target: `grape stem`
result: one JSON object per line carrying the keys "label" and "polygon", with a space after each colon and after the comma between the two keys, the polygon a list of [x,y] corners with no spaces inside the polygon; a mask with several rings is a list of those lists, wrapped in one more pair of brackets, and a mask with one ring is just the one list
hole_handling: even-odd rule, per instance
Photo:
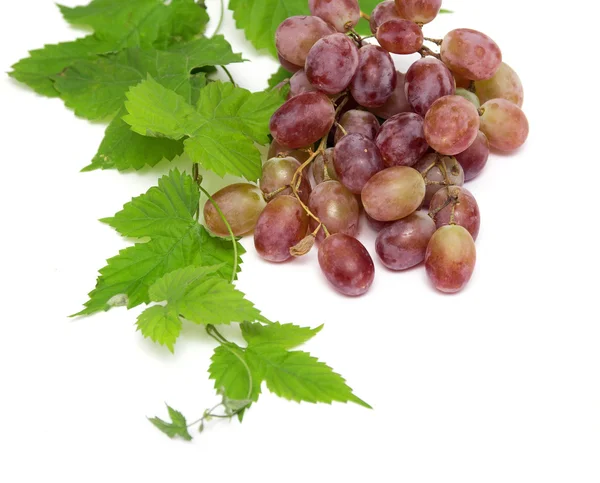
{"label": "grape stem", "polygon": [[221,65],[220,67],[222,68],[227,75],[230,81],[233,85],[234,86],[236,86],[236,84],[231,74],[227,68],[225,66]]}
{"label": "grape stem", "polygon": [[344,127],[336,121],[335,120],[335,124],[337,128],[341,130],[341,131],[344,135],[344,136],[348,134]]}
{"label": "grape stem", "polygon": [[424,41],[425,40],[435,44],[439,46],[441,46],[443,40],[441,39],[436,39],[432,38],[424,37]]}
{"label": "grape stem", "polygon": [[421,46],[423,47],[417,52],[421,55],[422,58],[427,56],[431,56],[436,58],[441,61],[441,55],[437,53],[425,46]]}

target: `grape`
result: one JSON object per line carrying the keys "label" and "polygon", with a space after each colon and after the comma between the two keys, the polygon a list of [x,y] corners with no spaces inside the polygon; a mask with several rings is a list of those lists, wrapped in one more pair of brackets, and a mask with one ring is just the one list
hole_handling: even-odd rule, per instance
{"label": "grape", "polygon": [[380,45],[389,52],[397,54],[410,54],[418,52],[421,48],[423,44],[423,33],[420,27],[413,22],[402,19],[393,19],[387,21],[380,25],[377,31],[376,37]]}
{"label": "grape", "polygon": [[453,95],[455,91],[454,79],[449,69],[440,61],[433,57],[425,57],[412,64],[406,74],[404,86],[406,97],[414,112],[423,117],[435,101],[440,98],[449,95]]}
{"label": "grape", "polygon": [[[340,182],[331,180],[317,185],[314,189],[309,200],[309,208],[313,214],[319,218],[331,234],[336,233],[343,233],[350,236],[354,236],[358,233],[359,215],[359,208],[358,203],[354,195],[343,186]],[[317,225],[316,220],[310,219],[311,230],[316,229]],[[320,230],[317,237],[319,240],[323,239],[324,230]]]}
{"label": "grape", "polygon": [[[280,189],[291,184],[294,175],[301,163],[292,157],[280,158],[276,157],[270,159],[264,163],[262,176],[259,183],[261,189],[265,195],[275,192]],[[303,174],[300,178],[300,185],[298,189],[298,193],[301,200],[307,204],[311,190],[309,181]],[[292,195],[292,189],[288,187],[276,196],[285,195]]]}
{"label": "grape", "polygon": [[319,264],[323,273],[336,290],[347,296],[357,296],[365,294],[373,283],[375,270],[373,260],[364,246],[355,238],[339,233],[328,237],[320,244],[318,255]]}
{"label": "grape", "polygon": [[311,84],[327,94],[336,94],[345,90],[350,83],[357,69],[359,62],[358,50],[353,40],[341,33],[336,33],[322,38],[314,44],[307,56],[305,69],[307,78]]}
{"label": "grape", "polygon": [[376,139],[376,144],[380,150],[386,166],[410,166],[416,163],[425,153],[429,147],[424,137],[423,124],[423,118],[417,114],[411,113],[402,113],[389,118],[381,127]]}
{"label": "grape", "polygon": [[471,146],[465,151],[456,155],[456,158],[464,170],[464,177],[465,181],[469,181],[476,177],[484,168],[487,162],[490,150],[487,138],[480,130],[475,140]]}
{"label": "grape", "polygon": [[268,154],[268,158],[279,157],[286,157],[290,156],[295,158],[301,163],[307,160],[311,155],[306,151],[300,150],[293,150],[282,146],[275,140],[273,140],[269,147]]}
{"label": "grape", "polygon": [[437,192],[446,185],[457,185],[462,186],[464,182],[464,173],[462,167],[453,156],[441,156],[436,153],[426,154],[416,165],[412,166],[421,173],[425,180],[426,184],[426,192],[423,204],[427,206],[436,192]]}
{"label": "grape", "polygon": [[312,144],[327,134],[333,125],[335,118],[335,111],[332,102],[325,94],[318,92],[306,92],[293,97],[287,101],[275,112],[271,118],[269,127],[272,135],[279,144],[294,149],[301,148]]}
{"label": "grape", "polygon": [[396,19],[401,19],[396,8],[395,2],[393,0],[390,0],[379,3],[371,13],[369,22],[372,33],[376,35],[378,27],[389,20]]}
{"label": "grape", "polygon": [[353,133],[345,136],[336,144],[334,154],[334,166],[340,182],[349,190],[353,193],[360,194],[364,186],[373,175],[385,168],[379,150],[373,141],[361,134]]}
{"label": "grape", "polygon": [[465,188],[457,186],[451,186],[441,189],[436,193],[431,202],[429,211],[430,215],[435,221],[437,228],[447,225],[454,224],[459,225],[468,230],[474,240],[476,240],[480,229],[480,213],[478,205],[473,195]]}
{"label": "grape", "polygon": [[282,67],[288,71],[292,73],[294,73],[298,71],[303,69],[303,66],[300,66],[293,64],[285,59],[279,54],[278,55],[278,59]]}
{"label": "grape", "polygon": [[459,74],[455,73],[457,72],[452,72],[453,75],[455,80],[456,87],[459,88],[469,89],[473,81],[467,79]]}
{"label": "grape", "polygon": [[441,60],[453,71],[468,79],[477,81],[491,78],[499,68],[502,61],[502,55],[498,46],[491,38],[484,34],[475,30],[469,29],[455,29],[445,36],[441,45]]}
{"label": "grape", "polygon": [[395,0],[397,11],[401,17],[414,22],[425,24],[431,22],[437,15],[441,7],[442,0]]}
{"label": "grape", "polygon": [[[327,148],[324,152],[316,156],[312,164],[312,171],[314,180],[316,185],[320,184],[325,181],[332,180],[338,180],[337,173],[335,172],[334,161],[334,148]],[[328,178],[326,180],[325,171],[326,169]]]}
{"label": "grape", "polygon": [[481,130],[486,136],[492,148],[502,151],[510,151],[516,149],[524,144],[528,136],[529,128],[528,121],[524,113],[516,104],[504,99],[496,99],[485,102],[479,111],[484,113],[480,117],[481,126]]}
{"label": "grape", "polygon": [[476,108],[477,109],[479,109],[481,105],[480,101],[477,95],[474,93],[466,89],[462,88],[457,88],[455,94],[459,96],[464,98],[473,104]]}
{"label": "grape", "polygon": [[475,82],[475,86],[478,97],[484,103],[491,99],[502,98],[508,100],[521,107],[524,99],[524,93],[522,84],[520,79],[516,72],[511,67],[505,63],[501,63],[500,67],[490,79]]}
{"label": "grape", "polygon": [[474,241],[466,229],[457,225],[450,225],[439,228],[432,237],[428,245],[425,257],[426,272],[437,290],[447,293],[454,293],[463,289],[471,278],[475,267],[476,259],[476,250]]}
{"label": "grape", "polygon": [[319,17],[333,26],[340,32],[345,32],[355,27],[360,19],[360,8],[357,0],[309,0],[308,4],[311,14]]}
{"label": "grape", "polygon": [[435,222],[425,213],[420,211],[412,214],[405,218],[395,222],[382,229],[379,233],[376,240],[376,250],[383,264],[388,268],[394,270],[405,270],[421,263],[424,259],[427,246],[436,229]]}
{"label": "grape", "polygon": [[[225,187],[212,195],[213,200],[219,207],[229,224],[235,236],[241,236],[253,230],[260,215],[266,204],[261,190],[257,186],[247,183],[237,183]],[[204,217],[206,225],[213,234],[223,237],[229,237],[230,233],[213,204],[208,200],[204,206]]]}
{"label": "grape", "polygon": [[411,112],[412,109],[406,98],[404,87],[405,74],[401,73],[397,70],[397,83],[392,95],[382,106],[368,109],[377,116],[384,119],[388,119],[398,114],[406,112]]}
{"label": "grape", "polygon": [[277,51],[280,57],[287,61],[287,62],[296,66],[304,66],[308,53],[314,44],[321,38],[327,35],[333,34],[336,30],[320,18],[315,16],[292,16],[283,21],[278,27],[275,34],[275,42]]}
{"label": "grape", "polygon": [[382,106],[392,95],[396,86],[397,79],[396,72],[391,56],[385,50],[378,46],[368,44],[359,49],[359,63],[355,75],[350,84],[350,89],[353,97],[360,105],[368,108]]}
{"label": "grape", "polygon": [[310,92],[317,91],[317,88],[311,84],[306,75],[305,71],[303,69],[299,70],[291,77],[289,82],[290,86],[290,97],[293,97],[299,94],[306,92]]}
{"label": "grape", "polygon": [[425,194],[425,183],[420,173],[415,169],[403,166],[395,166],[383,170],[373,176],[364,187],[361,195],[364,208],[368,215],[380,221],[392,221],[401,219],[416,211],[423,201]]}
{"label": "grape", "polygon": [[433,149],[442,154],[454,155],[464,151],[475,141],[479,127],[479,117],[477,109],[467,100],[459,96],[454,95],[440,98],[433,104],[425,116],[424,125],[424,131],[427,142]]}
{"label": "grape", "polygon": [[297,199],[292,196],[284,195],[275,198],[269,202],[258,219],[254,234],[254,242],[257,253],[263,258],[272,262],[282,262],[291,258],[290,249],[298,243],[305,237],[308,227],[308,216]]}
{"label": "grape", "polygon": [[[371,140],[375,139],[380,127],[380,125],[375,115],[367,111],[353,109],[346,112],[342,115],[338,123],[343,127],[347,134],[355,133],[357,134],[361,134]],[[345,135],[342,130],[338,128],[336,131],[334,140],[336,144]]]}

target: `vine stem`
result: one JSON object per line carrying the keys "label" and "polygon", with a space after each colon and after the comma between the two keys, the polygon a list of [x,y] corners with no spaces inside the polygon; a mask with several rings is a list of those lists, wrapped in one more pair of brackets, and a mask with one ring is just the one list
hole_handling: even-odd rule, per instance
{"label": "vine stem", "polygon": [[210,194],[198,183],[198,187],[201,192],[206,195],[208,199],[214,207],[225,225],[230,235],[231,240],[233,244],[234,256],[233,267],[231,279],[232,284],[235,280],[236,275],[238,267],[238,254],[237,241],[235,236],[229,223],[221,210]]}
{"label": "vine stem", "polygon": [[360,17],[368,21],[370,21],[370,16],[364,12],[362,10],[360,13]]}
{"label": "vine stem", "polygon": [[441,39],[436,39],[432,38],[424,37],[424,41],[425,40],[435,44],[439,46],[441,46],[443,40]]}
{"label": "vine stem", "polygon": [[418,52],[422,57],[431,56],[436,58],[441,61],[441,55],[437,53],[425,46],[422,46],[422,47]]}
{"label": "vine stem", "polygon": [[222,68],[227,75],[231,83],[235,86],[236,86],[236,84],[229,70],[223,65],[219,66]]}
{"label": "vine stem", "polygon": [[224,0],[220,0],[220,16],[219,21],[215,30],[212,36],[213,36],[217,35],[222,26],[224,17]]}

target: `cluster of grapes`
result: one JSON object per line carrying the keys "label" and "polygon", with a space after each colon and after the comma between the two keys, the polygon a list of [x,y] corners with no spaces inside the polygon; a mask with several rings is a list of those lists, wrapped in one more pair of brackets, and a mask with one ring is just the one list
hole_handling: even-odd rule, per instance
{"label": "cluster of grapes", "polygon": [[[318,260],[323,273],[337,290],[352,297],[366,293],[374,278],[374,262],[357,237],[361,206],[370,225],[379,232],[375,249],[385,267],[402,271],[425,261],[426,272],[437,289],[450,293],[460,291],[472,276],[476,258],[475,242],[481,221],[476,199],[462,184],[476,177],[486,164],[490,150],[511,151],[521,146],[528,136],[528,122],[521,109],[524,91],[517,74],[504,62],[498,44],[483,33],[469,29],[454,29],[442,39],[425,39],[421,28],[437,16],[442,0],[400,0],[380,2],[369,17],[360,11],[357,0],[308,0],[312,16],[289,17],[277,29],[275,41],[282,66],[292,72],[289,99],[271,118],[270,127],[273,140],[259,186],[238,183],[215,193],[214,198],[236,236],[253,231],[256,250],[264,259],[278,263],[307,253],[318,240]],[[225,237],[229,233],[213,203],[206,203],[204,213],[210,230]],[[352,29],[362,16],[368,19],[379,46],[367,43]],[[390,54],[421,54],[404,75],[396,70]],[[440,54],[423,45],[425,40],[439,46]]]}

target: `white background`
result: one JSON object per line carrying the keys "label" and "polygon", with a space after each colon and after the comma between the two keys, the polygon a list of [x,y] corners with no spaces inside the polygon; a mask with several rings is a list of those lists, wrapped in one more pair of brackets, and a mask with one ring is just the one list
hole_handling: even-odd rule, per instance
{"label": "white background", "polygon": [[[387,272],[377,261],[376,280],[368,296],[353,300],[338,295],[323,281],[314,252],[302,260],[281,266],[265,264],[255,256],[250,238],[239,286],[270,318],[314,326],[326,322],[325,328],[306,348],[344,374],[358,395],[374,406],[373,412],[354,405],[298,405],[264,394],[242,423],[215,422],[191,444],[167,438],[148,423],[145,416],[166,416],[163,400],[193,419],[217,400],[206,372],[213,344],[199,327],[186,327],[173,355],[136,334],[134,323],[140,310],[117,309],[79,320],[66,317],[79,309],[94,285],[97,270],[127,242],[96,219],[111,215],[133,196],[145,191],[170,167],[165,164],[141,173],[78,172],[91,160],[103,136],[104,126],[76,118],[59,100],[42,98],[5,76],[0,77],[2,260],[0,267],[2,303],[0,339],[0,480],[6,482],[210,481],[317,482],[372,481],[491,483],[598,483],[600,477],[600,317],[598,313],[598,185],[600,178],[597,37],[598,5],[593,1],[570,2],[449,0],[443,5],[456,11],[425,27],[428,36],[440,36],[454,27],[475,27],[499,42],[506,61],[518,71],[526,88],[525,108],[532,129],[526,146],[511,156],[493,156],[482,176],[467,186],[479,200],[482,216],[476,273],[465,292],[447,297],[432,290],[422,268],[399,274]],[[67,26],[51,0],[22,0],[0,3],[0,68],[4,71],[33,48],[82,35]],[[254,62],[230,67],[241,86],[261,90],[277,64],[247,44],[227,11],[223,31],[236,49]],[[212,20],[207,32],[214,30],[219,9],[217,0],[207,0]],[[361,237],[373,255],[373,235],[364,224]],[[398,63],[406,71],[407,60]]]}

